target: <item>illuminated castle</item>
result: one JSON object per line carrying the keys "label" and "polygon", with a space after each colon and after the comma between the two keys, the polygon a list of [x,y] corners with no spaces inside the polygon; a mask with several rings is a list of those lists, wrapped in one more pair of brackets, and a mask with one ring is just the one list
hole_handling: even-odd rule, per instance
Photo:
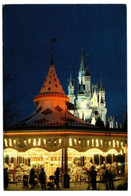
{"label": "illuminated castle", "polygon": [[70,76],[68,86],[68,97],[70,98],[70,102],[75,105],[75,110],[70,110],[70,112],[81,119],[90,123],[93,125],[95,125],[99,118],[99,120],[103,121],[105,127],[106,125],[106,117],[107,111],[105,97],[105,91],[103,87],[102,77],[100,77],[100,88],[98,88],[98,85],[91,85],[91,77],[88,70],[88,63],[86,68],[85,66],[84,61],[83,47],[81,50],[81,60],[80,67],[78,75],[78,82],[77,97],[76,97],[74,92],[75,88],[74,85],[74,81],[72,77],[72,75],[70,72]]}

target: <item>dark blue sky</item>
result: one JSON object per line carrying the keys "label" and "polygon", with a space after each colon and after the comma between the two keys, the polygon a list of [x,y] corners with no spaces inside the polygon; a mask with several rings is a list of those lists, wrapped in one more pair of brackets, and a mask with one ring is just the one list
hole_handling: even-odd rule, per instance
{"label": "dark blue sky", "polygon": [[117,121],[123,121],[125,110],[126,112],[127,100],[127,62],[126,58],[127,53],[126,34],[126,5],[105,4],[101,5],[85,4],[87,5],[7,5],[3,7],[3,66],[3,70],[4,74],[9,73],[11,74],[12,80],[4,90],[4,100],[15,99],[15,109],[19,111],[16,115],[16,119],[21,119],[27,116],[34,111],[35,107],[33,103],[33,97],[38,94],[47,74],[50,63],[51,37],[56,37],[56,42],[54,45],[54,63],[56,71],[65,92],[67,95],[67,79],[69,78],[70,64],[72,64],[72,74],[75,80],[75,86],[77,89],[77,78],[80,65],[81,55],[81,45],[83,42],[85,54],[89,53],[88,60],[89,70],[93,84],[99,84],[100,76],[102,72],[103,79],[103,83],[106,93],[106,102],[109,116],[111,114],[115,116]]}

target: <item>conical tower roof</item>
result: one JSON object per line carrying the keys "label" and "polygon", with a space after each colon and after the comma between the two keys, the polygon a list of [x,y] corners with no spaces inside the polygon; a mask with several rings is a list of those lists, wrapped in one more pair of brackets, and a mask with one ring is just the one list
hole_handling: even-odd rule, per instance
{"label": "conical tower roof", "polygon": [[59,94],[65,94],[65,93],[61,85],[56,73],[54,65],[50,65],[48,73],[44,82],[39,93],[42,94],[52,93]]}
{"label": "conical tower roof", "polygon": [[84,60],[83,47],[82,45],[81,50],[81,60],[80,67],[80,71],[85,71]]}

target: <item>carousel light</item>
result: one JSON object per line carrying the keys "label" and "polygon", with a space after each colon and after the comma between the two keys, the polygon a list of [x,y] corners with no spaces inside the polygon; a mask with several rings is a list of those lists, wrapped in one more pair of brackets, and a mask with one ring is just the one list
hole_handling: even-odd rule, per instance
{"label": "carousel light", "polygon": [[56,138],[54,141],[54,144],[58,143],[57,142]]}
{"label": "carousel light", "polygon": [[78,143],[81,144],[81,140],[79,138]]}
{"label": "carousel light", "polygon": [[89,142],[91,141],[87,140],[87,147],[89,147]]}
{"label": "carousel light", "polygon": [[121,147],[123,147],[123,140],[121,143]]}
{"label": "carousel light", "polygon": [[111,141],[108,142],[109,146],[110,148],[111,146]]}
{"label": "carousel light", "polygon": [[41,138],[39,138],[38,141],[38,146],[42,145],[41,144]]}
{"label": "carousel light", "polygon": [[111,154],[117,155],[121,153],[118,153],[116,149],[110,149],[106,154],[106,155]]}
{"label": "carousel light", "polygon": [[26,140],[24,140],[24,144],[26,145]]}
{"label": "carousel light", "polygon": [[115,149],[115,140],[113,140],[113,146]]}
{"label": "carousel light", "polygon": [[119,147],[119,141],[117,141],[117,147]]}
{"label": "carousel light", "polygon": [[43,142],[45,146],[46,144],[46,139],[43,139]]}
{"label": "carousel light", "polygon": [[97,138],[96,141],[96,147],[99,147],[99,142]]}
{"label": "carousel light", "polygon": [[59,139],[59,143],[60,145],[62,140],[60,139]]}
{"label": "carousel light", "polygon": [[72,146],[72,138],[69,138],[69,146]]}
{"label": "carousel light", "polygon": [[16,140],[13,140],[14,145],[16,145]]}
{"label": "carousel light", "polygon": [[31,143],[31,139],[29,137],[28,141],[29,145]]}
{"label": "carousel light", "polygon": [[5,146],[7,147],[8,146],[7,139],[4,139]]}
{"label": "carousel light", "polygon": [[9,139],[9,146],[12,146],[12,141],[13,140]]}
{"label": "carousel light", "polygon": [[33,142],[33,146],[36,146],[36,139],[34,137]]}
{"label": "carousel light", "polygon": [[77,144],[77,140],[75,138],[74,140],[75,146]]}
{"label": "carousel light", "polygon": [[103,145],[103,140],[100,140],[100,143],[102,147]]}
{"label": "carousel light", "polygon": [[117,133],[116,134],[112,133],[97,133],[93,132],[95,133],[91,132],[75,132],[65,131],[55,132],[49,131],[51,132],[22,132],[8,133],[4,133],[4,136],[15,136],[30,135],[92,135],[101,136],[105,136],[109,137],[110,136],[127,137],[127,134]]}
{"label": "carousel light", "polygon": [[92,147],[94,147],[94,139],[92,139]]}

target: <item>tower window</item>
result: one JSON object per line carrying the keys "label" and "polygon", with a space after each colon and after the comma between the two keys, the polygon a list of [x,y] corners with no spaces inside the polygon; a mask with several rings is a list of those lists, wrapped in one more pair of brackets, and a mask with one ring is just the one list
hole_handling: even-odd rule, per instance
{"label": "tower window", "polygon": [[58,87],[57,83],[55,86]]}
{"label": "tower window", "polygon": [[51,84],[51,81],[49,81],[49,84]]}
{"label": "tower window", "polygon": [[50,91],[51,89],[49,86],[48,90]]}

